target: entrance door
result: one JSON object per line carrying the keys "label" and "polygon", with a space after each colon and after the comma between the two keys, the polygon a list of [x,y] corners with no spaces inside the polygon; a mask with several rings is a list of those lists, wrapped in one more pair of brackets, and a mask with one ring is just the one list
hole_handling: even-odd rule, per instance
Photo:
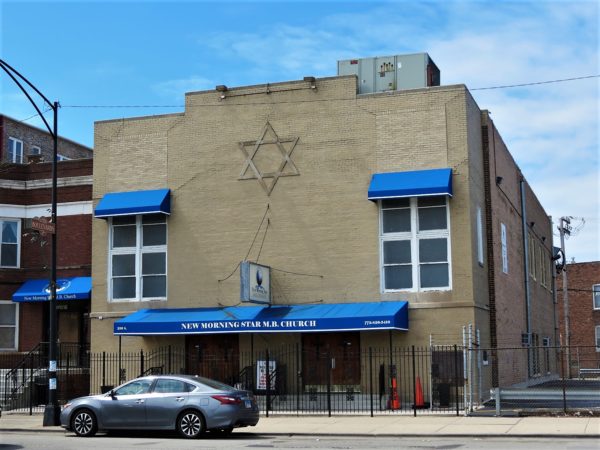
{"label": "entrance door", "polygon": [[72,344],[79,344],[80,340],[80,326],[79,321],[80,312],[67,310],[58,312],[58,338],[60,342]]}
{"label": "entrance door", "polygon": [[189,374],[199,375],[232,385],[238,381],[239,377],[239,336],[236,334],[219,334],[217,335],[198,335],[186,336],[187,369]]}
{"label": "entrance door", "polygon": [[305,385],[326,385],[329,368],[331,367],[331,385],[360,385],[360,334],[356,332],[338,332],[336,333],[306,333],[302,334],[303,356],[303,377]]}

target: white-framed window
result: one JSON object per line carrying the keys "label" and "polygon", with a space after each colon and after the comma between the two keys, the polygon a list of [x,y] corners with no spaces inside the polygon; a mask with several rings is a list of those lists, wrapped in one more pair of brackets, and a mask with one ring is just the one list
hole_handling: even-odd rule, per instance
{"label": "white-framed window", "polygon": [[549,258],[548,257],[544,246],[540,244],[540,256],[541,278],[541,285],[544,287],[548,287],[548,272],[547,268],[548,268],[547,262]]}
{"label": "white-framed window", "polygon": [[595,343],[596,351],[599,352],[600,352],[600,326],[596,326],[595,329]]}
{"label": "white-framed window", "polygon": [[593,309],[598,310],[600,310],[600,284],[595,284],[597,285],[593,285],[592,289],[593,293]]}
{"label": "white-framed window", "polygon": [[31,146],[30,150],[30,154],[33,155],[41,155],[41,148],[38,146]]}
{"label": "white-framed window", "polygon": [[0,218],[0,267],[7,268],[18,268],[20,261],[20,234],[21,220],[3,219]]}
{"label": "white-framed window", "polygon": [[501,247],[502,263],[503,273],[508,274],[508,260],[507,239],[507,234],[506,225],[503,223],[501,223]]}
{"label": "white-framed window", "polygon": [[536,275],[536,261],[535,242],[533,237],[530,232],[528,235],[528,252],[529,272],[530,276],[535,280],[537,280]]}
{"label": "white-framed window", "polygon": [[165,214],[153,214],[151,215],[125,216],[118,216],[110,219],[109,243],[109,262],[108,266],[109,284],[109,300],[114,301],[132,301],[165,300],[167,296],[167,226]]}
{"label": "white-framed window", "polygon": [[18,346],[18,304],[10,301],[0,300],[0,350],[17,350]]}
{"label": "white-framed window", "polygon": [[380,200],[380,262],[382,291],[408,291],[447,290],[451,289],[450,244],[450,230],[447,196],[434,196],[432,197],[417,197]]}
{"label": "white-framed window", "polygon": [[9,136],[8,141],[8,158],[9,162],[13,163],[22,164],[23,162],[23,141]]}
{"label": "white-framed window", "polygon": [[477,236],[477,254],[478,262],[482,267],[484,263],[484,252],[483,254],[484,248],[483,235],[482,216],[482,212],[481,207],[478,207],[477,210],[476,224]]}

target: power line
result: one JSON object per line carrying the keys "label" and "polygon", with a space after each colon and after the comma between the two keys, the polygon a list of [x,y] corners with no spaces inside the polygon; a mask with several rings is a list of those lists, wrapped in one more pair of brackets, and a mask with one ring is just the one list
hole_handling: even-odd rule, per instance
{"label": "power line", "polygon": [[547,84],[565,82],[585,79],[596,78],[600,77],[600,73],[596,75],[592,75],[579,77],[552,80],[535,82],[519,84],[509,85],[494,86],[490,87],[474,88],[470,89],[470,91],[481,90],[502,89],[529,86]]}
{"label": "power line", "polygon": [[[19,122],[25,122],[30,120],[36,117],[40,116],[39,112],[30,116],[24,119],[19,120]],[[48,112],[52,110],[50,108],[46,108],[43,112],[42,114],[46,114]]]}
{"label": "power line", "polygon": [[[567,82],[595,78],[599,78],[600,74],[577,77],[534,82],[518,84],[493,86],[488,87],[472,88],[468,91],[505,89],[540,85]],[[134,109],[167,108],[186,108],[185,104],[177,105],[165,105],[140,104],[136,105],[60,105],[64,108],[92,109],[107,108],[119,108],[123,109],[130,108]],[[274,102],[244,103],[237,103],[225,102],[218,104],[187,105],[188,108],[199,107],[230,106],[251,106],[272,104],[301,103],[310,103],[331,101],[356,100],[353,98],[338,98],[336,99],[321,99],[298,101]],[[277,92],[288,92],[284,90]],[[276,91],[271,91],[271,93],[276,93]]]}

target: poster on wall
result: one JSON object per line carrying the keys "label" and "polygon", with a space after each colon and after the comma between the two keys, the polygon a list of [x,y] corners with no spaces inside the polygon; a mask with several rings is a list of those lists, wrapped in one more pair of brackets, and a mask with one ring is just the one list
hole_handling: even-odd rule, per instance
{"label": "poster on wall", "polygon": [[[263,360],[258,360],[256,365],[257,369],[256,390],[267,390],[267,361]],[[276,361],[269,361],[270,386],[270,390],[273,391],[275,387],[276,383]]]}

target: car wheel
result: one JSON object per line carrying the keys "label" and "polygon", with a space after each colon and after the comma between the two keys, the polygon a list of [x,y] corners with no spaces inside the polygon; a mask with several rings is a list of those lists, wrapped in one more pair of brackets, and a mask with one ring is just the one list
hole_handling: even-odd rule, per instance
{"label": "car wheel", "polygon": [[181,436],[189,439],[198,438],[205,430],[204,418],[199,412],[192,410],[187,410],[182,413],[178,418],[177,423],[177,430]]}
{"label": "car wheel", "polygon": [[84,437],[91,437],[95,435],[97,431],[97,421],[95,416],[93,412],[87,409],[81,409],[76,411],[71,420],[71,427],[74,432],[79,436]]}

